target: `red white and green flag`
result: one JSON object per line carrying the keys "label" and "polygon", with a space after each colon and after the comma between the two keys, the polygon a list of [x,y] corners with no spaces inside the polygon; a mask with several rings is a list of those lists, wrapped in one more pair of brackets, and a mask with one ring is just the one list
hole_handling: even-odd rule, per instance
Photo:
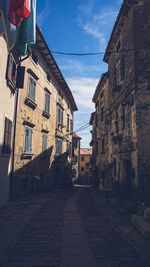
{"label": "red white and green flag", "polygon": [[21,22],[24,18],[28,18],[30,15],[30,0],[9,0],[8,17],[9,21],[14,25],[17,27],[19,26]]}

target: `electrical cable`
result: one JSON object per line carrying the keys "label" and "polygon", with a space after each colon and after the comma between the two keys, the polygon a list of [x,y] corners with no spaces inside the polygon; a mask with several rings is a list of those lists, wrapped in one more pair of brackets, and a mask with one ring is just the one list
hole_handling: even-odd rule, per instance
{"label": "electrical cable", "polygon": [[125,49],[117,51],[107,51],[107,50],[104,52],[99,52],[83,53],[71,53],[67,52],[55,51],[49,51],[53,54],[57,54],[69,56],[87,56],[100,55],[111,54],[115,54],[122,53],[130,51],[136,51],[144,49],[150,48],[150,46],[146,47],[133,48]]}
{"label": "electrical cable", "polygon": [[[117,105],[121,104],[126,97],[128,97],[129,94],[134,90],[135,90],[135,87],[131,88],[128,92],[125,92],[128,87],[131,86],[132,82],[134,82],[135,78],[136,77],[134,77],[121,93],[119,95],[113,102],[103,113],[103,116],[108,110],[111,114],[116,108],[115,106],[111,111],[111,107],[117,102]],[[141,67],[137,73],[138,74],[136,75],[141,74],[142,69],[143,70],[145,71],[145,67],[149,64],[149,61],[147,61],[147,63],[143,66]],[[90,126],[87,122],[88,125],[86,127],[86,124],[80,127],[80,128],[73,132],[74,133],[78,130],[79,133],[81,128],[81,131],[89,127]],[[122,100],[118,102],[116,101],[124,94],[122,93],[126,93]],[[100,118],[97,121],[97,122],[102,119]]]}

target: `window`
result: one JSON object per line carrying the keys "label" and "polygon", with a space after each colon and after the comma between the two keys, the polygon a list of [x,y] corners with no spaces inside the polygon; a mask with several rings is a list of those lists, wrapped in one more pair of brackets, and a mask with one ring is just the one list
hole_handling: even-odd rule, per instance
{"label": "window", "polygon": [[9,52],[7,66],[7,70],[6,77],[8,85],[11,89],[15,89],[16,81],[17,67],[14,59],[12,54],[10,53]]}
{"label": "window", "polygon": [[62,139],[57,138],[56,141],[56,155],[58,155],[62,154]]}
{"label": "window", "polygon": [[73,145],[74,149],[76,149],[78,145],[78,140],[74,138],[73,141]]}
{"label": "window", "polygon": [[69,120],[69,115],[67,115],[67,130],[69,133],[69,124],[70,118]]}
{"label": "window", "polygon": [[98,107],[99,107],[99,101],[98,99],[95,106]]}
{"label": "window", "polygon": [[63,111],[62,107],[58,105],[57,110],[57,123],[63,124]]}
{"label": "window", "polygon": [[116,52],[118,53],[120,49],[121,45],[121,44],[120,40],[119,40],[116,47]]}
{"label": "window", "polygon": [[104,107],[102,107],[101,110],[101,122],[105,121],[104,120]]}
{"label": "window", "polygon": [[104,95],[104,91],[102,91],[100,95],[100,99],[102,99]]}
{"label": "window", "polygon": [[122,130],[125,129],[125,107],[122,103],[121,114],[122,128]]}
{"label": "window", "polygon": [[38,58],[36,54],[34,53],[32,53],[32,59],[37,65],[38,59]]}
{"label": "window", "polygon": [[86,167],[88,170],[89,166],[89,163],[86,163]]}
{"label": "window", "polygon": [[12,125],[12,121],[7,118],[5,118],[5,123],[4,136],[4,140],[2,149],[2,153],[9,154],[10,154],[11,150],[11,139]]}
{"label": "window", "polygon": [[46,89],[45,94],[45,110],[44,111],[48,113],[50,113],[50,91],[49,93]]}
{"label": "window", "polygon": [[42,152],[46,151],[47,149],[47,134],[43,134],[42,139]]}
{"label": "window", "polygon": [[102,154],[106,153],[105,152],[105,141],[106,140],[102,139]]}
{"label": "window", "polygon": [[46,76],[48,81],[50,82],[51,81],[51,77],[49,73],[47,73]]}
{"label": "window", "polygon": [[84,161],[84,157],[81,157],[81,161]]}
{"label": "window", "polygon": [[98,125],[98,114],[96,112],[95,117],[95,127],[99,126]]}
{"label": "window", "polygon": [[120,85],[121,82],[124,78],[124,55],[122,55],[121,58],[118,63],[115,69],[114,77],[115,81],[115,86],[118,85]]}
{"label": "window", "polygon": [[73,132],[73,122],[70,118],[70,131]]}
{"label": "window", "polygon": [[58,94],[63,100],[63,95],[59,89]]}
{"label": "window", "polygon": [[84,172],[84,167],[81,167],[81,171]]}
{"label": "window", "polygon": [[116,112],[116,116],[115,125],[115,130],[117,134],[119,132],[118,121],[118,112]]}
{"label": "window", "polygon": [[25,128],[25,141],[24,152],[27,153],[31,154],[32,150],[32,136],[33,132],[32,128],[26,127]]}
{"label": "window", "polygon": [[28,97],[34,102],[35,102],[35,98],[36,88],[36,80],[32,77],[34,76],[29,75],[29,84]]}

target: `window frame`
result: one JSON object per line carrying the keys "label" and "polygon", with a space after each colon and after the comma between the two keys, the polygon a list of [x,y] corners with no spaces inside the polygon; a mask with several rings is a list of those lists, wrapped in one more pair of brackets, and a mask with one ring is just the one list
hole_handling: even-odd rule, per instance
{"label": "window frame", "polygon": [[64,113],[63,115],[64,109],[59,105],[57,105],[57,124],[63,124],[63,119]]}
{"label": "window frame", "polygon": [[[49,114],[50,114],[50,97],[51,93],[47,90],[45,88],[45,100],[44,111]],[[47,97],[47,101],[46,99]]]}
{"label": "window frame", "polygon": [[[36,80],[31,73],[29,73],[28,88],[28,98],[35,103],[36,101],[35,102],[36,96],[36,87],[37,83]],[[32,79],[35,84],[34,91],[34,95],[33,99],[32,96],[33,92],[29,91],[31,90],[29,89],[34,87],[30,87],[31,82],[30,84],[30,82]]]}
{"label": "window frame", "polygon": [[[24,133],[25,131],[24,138],[24,154],[32,154],[32,147],[33,133],[33,129],[31,127],[27,126],[25,126]],[[28,128],[29,132],[29,138],[28,136],[29,140],[26,139],[26,135],[26,133]],[[27,140],[28,143],[26,143],[26,140]],[[28,147],[26,150],[27,145]]]}
{"label": "window frame", "polygon": [[67,132],[69,132],[70,120],[70,118],[68,114],[67,116],[67,129],[66,127]]}
{"label": "window frame", "polygon": [[[63,140],[60,138],[56,138],[56,146],[55,155],[57,156],[62,154],[63,148]],[[58,146],[58,144],[58,140],[60,142],[61,146],[61,147],[59,150],[57,144]],[[60,150],[62,151],[59,151]]]}
{"label": "window frame", "polygon": [[[47,150],[48,138],[47,134],[45,133],[43,133],[42,138],[42,153],[43,153]],[[44,141],[44,139],[45,139],[45,140]]]}

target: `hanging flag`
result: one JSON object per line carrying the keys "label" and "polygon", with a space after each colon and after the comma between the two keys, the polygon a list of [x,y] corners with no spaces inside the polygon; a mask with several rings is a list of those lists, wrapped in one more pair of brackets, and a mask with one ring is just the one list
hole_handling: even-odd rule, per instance
{"label": "hanging flag", "polygon": [[10,0],[9,3],[8,14],[8,18],[11,23],[17,27],[18,27],[23,19],[24,18],[28,18],[30,15],[30,0]]}
{"label": "hanging flag", "polygon": [[15,42],[16,36],[16,27],[12,24],[10,22],[7,17],[9,4],[9,0],[0,0],[1,18],[0,22],[1,30],[5,32],[5,39],[7,43],[8,48],[9,52],[13,47]]}
{"label": "hanging flag", "polygon": [[31,1],[30,12],[30,16],[29,18],[24,20],[25,26],[26,39],[27,43],[31,44],[35,44],[36,42],[36,0],[29,0]]}
{"label": "hanging flag", "polygon": [[15,47],[21,54],[25,55],[27,52],[27,44],[35,44],[36,42],[36,0],[31,0],[31,5],[30,9],[31,13],[30,12],[30,17],[26,19],[23,19],[20,25],[17,29],[16,34],[16,40]]}

